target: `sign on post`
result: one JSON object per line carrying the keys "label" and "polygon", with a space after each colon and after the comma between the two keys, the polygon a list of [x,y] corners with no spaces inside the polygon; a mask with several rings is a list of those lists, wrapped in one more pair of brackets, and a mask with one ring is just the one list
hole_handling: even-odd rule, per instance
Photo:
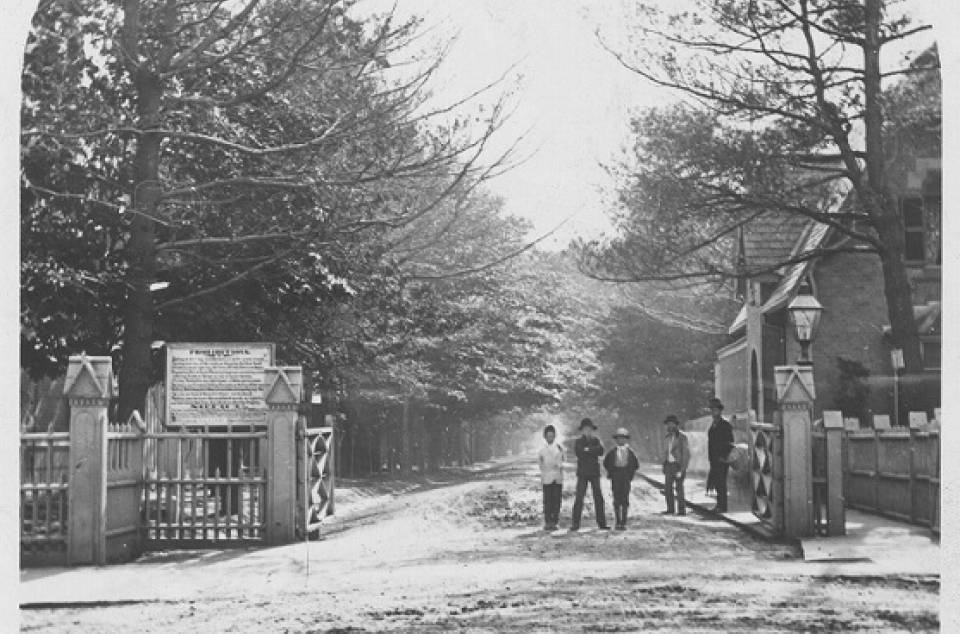
{"label": "sign on post", "polygon": [[896,348],[891,350],[891,360],[892,368],[897,371],[904,369],[905,365],[903,354],[903,349]]}
{"label": "sign on post", "polygon": [[271,343],[171,343],[167,345],[166,364],[166,398],[167,426],[182,426],[265,425],[267,407],[264,397],[264,370],[275,363],[275,345]]}

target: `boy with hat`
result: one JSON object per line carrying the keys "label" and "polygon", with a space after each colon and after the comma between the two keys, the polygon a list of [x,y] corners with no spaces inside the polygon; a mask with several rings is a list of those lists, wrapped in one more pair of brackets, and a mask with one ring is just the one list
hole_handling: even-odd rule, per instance
{"label": "boy with hat", "polygon": [[639,467],[638,458],[631,448],[626,444],[630,434],[626,429],[621,427],[615,432],[614,437],[616,444],[606,455],[603,462],[612,486],[617,531],[626,529],[627,513],[631,483],[635,473]]}
{"label": "boy with hat", "polygon": [[600,486],[600,473],[598,460],[604,453],[604,449],[598,438],[593,435],[597,428],[590,418],[585,418],[581,421],[580,428],[582,434],[575,442],[575,451],[577,458],[577,481],[571,526],[570,531],[579,531],[584,497],[588,482],[591,487],[593,495],[598,527],[603,530],[610,530],[605,520],[604,502]]}
{"label": "boy with hat", "polygon": [[[679,420],[675,415],[671,414],[665,418],[664,422],[667,426],[663,464],[663,471],[665,479],[665,493],[667,509],[663,514],[672,514],[685,515],[684,481],[690,458],[689,441],[687,435],[679,430]],[[676,512],[675,505],[674,489],[676,493]]]}
{"label": "boy with hat", "polygon": [[555,442],[556,432],[553,425],[548,425],[544,428],[543,435],[546,443],[539,452],[539,464],[543,491],[544,527],[546,531],[556,530],[558,526],[562,495],[564,451],[561,445]]}
{"label": "boy with hat", "polygon": [[708,487],[712,484],[717,496],[717,504],[712,510],[719,513],[727,513],[727,478],[729,466],[727,459],[730,452],[734,445],[733,429],[730,423],[722,417],[723,404],[718,398],[714,397],[709,400],[709,406],[713,420],[708,432],[708,455],[710,466],[708,477]]}

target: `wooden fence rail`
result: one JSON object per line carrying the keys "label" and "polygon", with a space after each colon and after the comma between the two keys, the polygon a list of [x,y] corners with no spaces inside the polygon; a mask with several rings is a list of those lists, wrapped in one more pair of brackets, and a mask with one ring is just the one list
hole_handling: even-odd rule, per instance
{"label": "wooden fence rail", "polygon": [[934,531],[939,532],[940,518],[940,434],[938,428],[918,429],[897,428],[886,430],[848,430],[845,440],[844,496],[848,506],[931,527]]}

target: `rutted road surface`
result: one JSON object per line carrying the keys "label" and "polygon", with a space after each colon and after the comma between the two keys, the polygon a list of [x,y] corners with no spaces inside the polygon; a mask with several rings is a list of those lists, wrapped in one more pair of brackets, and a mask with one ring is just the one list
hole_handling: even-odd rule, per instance
{"label": "rutted road surface", "polygon": [[[804,563],[791,546],[760,541],[727,524],[693,515],[678,517],[656,515],[664,507],[661,495],[643,482],[634,481],[630,529],[625,532],[595,530],[588,502],[581,533],[540,531],[540,491],[532,462],[504,466],[474,479],[400,496],[372,517],[369,508],[320,541],[249,552],[163,558],[107,569],[81,569],[59,573],[92,583],[117,584],[110,601],[93,606],[30,607],[21,611],[23,631],[129,632],[134,631],[190,632],[361,631],[397,630],[428,631],[632,631],[646,629],[681,632],[880,631],[938,631],[939,577],[861,576],[845,566]],[[567,475],[561,526],[569,524],[572,483]]]}

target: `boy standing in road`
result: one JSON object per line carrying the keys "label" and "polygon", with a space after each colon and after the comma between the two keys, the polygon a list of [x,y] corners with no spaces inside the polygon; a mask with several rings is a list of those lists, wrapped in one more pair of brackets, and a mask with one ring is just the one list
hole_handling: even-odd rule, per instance
{"label": "boy standing in road", "polygon": [[556,441],[556,431],[553,425],[548,425],[544,428],[543,435],[546,443],[539,453],[539,463],[543,492],[544,530],[549,531],[556,530],[558,526],[562,495],[563,468],[564,456],[563,448]]}
{"label": "boy standing in road", "polygon": [[[663,464],[663,471],[665,479],[665,493],[667,509],[663,514],[672,514],[685,515],[684,481],[690,458],[689,441],[687,435],[679,430],[679,420],[675,415],[671,414],[665,418],[664,422],[667,426]],[[675,505],[674,489],[676,493],[676,512]]]}
{"label": "boy standing in road", "polygon": [[639,466],[638,458],[631,448],[626,444],[630,433],[624,428],[618,428],[614,436],[616,446],[607,453],[603,462],[611,482],[617,530],[625,530],[626,526],[631,482]]}
{"label": "boy standing in road", "polygon": [[598,459],[605,453],[600,440],[593,435],[597,428],[590,418],[584,418],[580,425],[581,436],[575,440],[575,451],[577,458],[577,481],[572,520],[570,530],[575,531],[579,530],[584,498],[588,482],[592,490],[598,527],[602,530],[609,530],[605,517],[604,502],[600,486],[600,472]]}
{"label": "boy standing in road", "polygon": [[723,403],[716,397],[709,399],[709,405],[713,421],[708,431],[708,455],[710,466],[708,477],[708,482],[714,486],[717,496],[717,504],[712,510],[719,513],[727,513],[727,478],[729,466],[728,459],[729,454],[734,445],[733,429],[729,421],[722,417]]}

